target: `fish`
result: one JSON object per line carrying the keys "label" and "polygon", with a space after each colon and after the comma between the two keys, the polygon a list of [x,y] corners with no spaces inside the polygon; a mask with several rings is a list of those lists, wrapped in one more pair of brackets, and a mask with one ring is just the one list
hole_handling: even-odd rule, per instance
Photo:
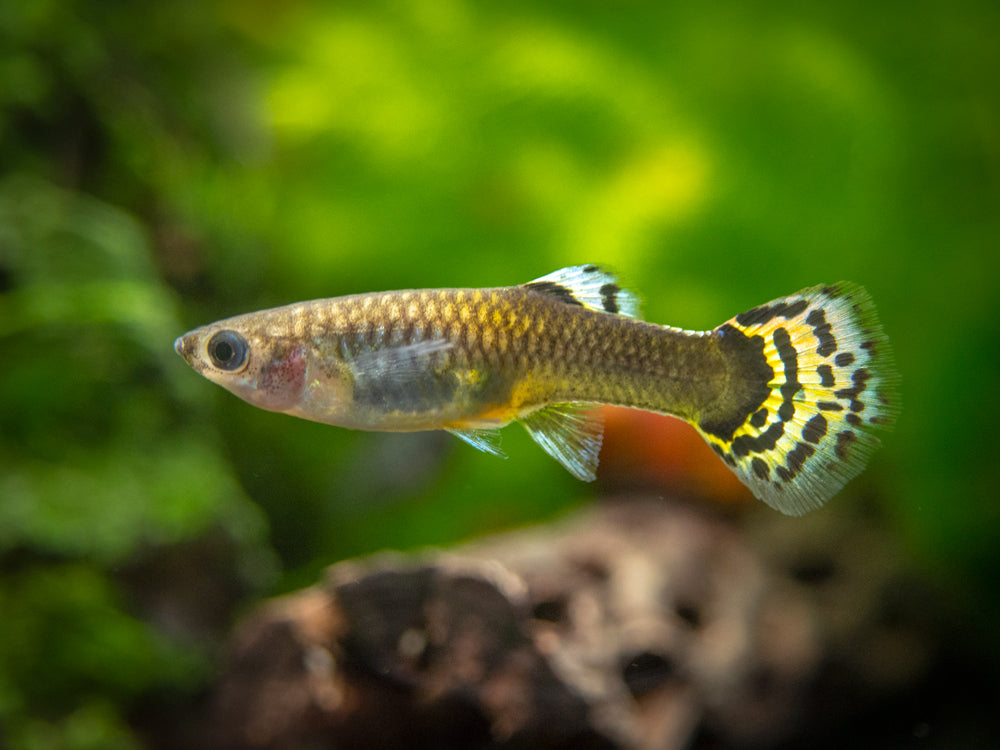
{"label": "fish", "polygon": [[417,289],[359,294],[301,302],[236,316],[194,329],[176,339],[175,350],[196,372],[256,407],[355,430],[400,431],[446,430],[484,452],[502,457],[499,428],[520,422],[537,444],[581,481],[595,480],[603,434],[601,405],[620,406],[675,416],[690,423],[756,497],[784,514],[799,515],[819,507],[862,471],[880,441],[876,431],[892,428],[900,408],[890,346],[867,291],[851,282],[814,286],[751,309],[708,331],[691,331],[641,320],[639,296],[620,286],[614,274],[597,264],[568,267],[519,285],[488,288]]}

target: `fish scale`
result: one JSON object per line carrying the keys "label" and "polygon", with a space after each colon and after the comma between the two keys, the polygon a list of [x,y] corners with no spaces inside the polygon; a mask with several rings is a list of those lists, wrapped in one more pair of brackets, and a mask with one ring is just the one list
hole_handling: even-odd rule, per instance
{"label": "fish scale", "polygon": [[866,292],[850,284],[814,287],[743,313],[709,332],[688,331],[638,320],[638,300],[601,267],[591,265],[566,268],[522,285],[481,289],[438,289],[383,292],[304,302],[229,318],[191,331],[178,339],[174,348],[202,375],[261,408],[349,428],[394,431],[445,429],[480,449],[500,456],[498,428],[518,420],[538,444],[580,479],[594,479],[603,432],[598,404],[624,406],[677,416],[692,423],[724,461],[759,498],[786,513],[799,514],[820,505],[863,468],[878,441],[872,431],[891,426],[899,409],[888,345]]}

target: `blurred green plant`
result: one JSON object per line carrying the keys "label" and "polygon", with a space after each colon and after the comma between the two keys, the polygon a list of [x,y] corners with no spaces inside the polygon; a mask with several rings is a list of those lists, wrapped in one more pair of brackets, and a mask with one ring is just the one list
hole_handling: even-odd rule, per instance
{"label": "blurred green plant", "polygon": [[[165,633],[138,618],[120,592],[119,572],[142,551],[187,542],[220,527],[231,541],[249,574],[264,545],[262,518],[240,489],[213,433],[189,416],[204,408],[194,388],[171,367],[173,354],[165,344],[178,326],[174,298],[158,278],[141,227],[123,212],[97,200],[63,190],[35,178],[15,177],[0,181],[0,261],[5,285],[0,297],[0,339],[4,365],[0,372],[0,566],[0,718],[12,747],[135,747],[119,710],[154,688],[195,689],[206,673],[210,644],[198,644],[197,633]],[[49,715],[31,712],[41,706]]]}

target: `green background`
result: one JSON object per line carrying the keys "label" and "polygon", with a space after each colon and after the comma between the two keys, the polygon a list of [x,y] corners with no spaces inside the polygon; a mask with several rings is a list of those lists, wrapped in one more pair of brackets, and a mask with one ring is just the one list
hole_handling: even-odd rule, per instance
{"label": "green background", "polygon": [[140,747],[136,721],[147,727],[203,690],[233,613],[264,596],[313,582],[322,565],[371,550],[441,544],[558,515],[593,495],[514,429],[504,431],[509,462],[480,454],[446,435],[381,435],[334,429],[253,409],[193,374],[171,349],[174,336],[217,318],[303,299],[392,288],[515,284],[578,262],[608,263],[643,296],[646,319],[692,329],[711,328],[744,309],[817,283],[848,279],[864,284],[876,300],[902,375],[903,415],[868,469],[835,503],[873,496],[910,559],[953,595],[984,642],[1000,606],[1000,505],[997,501],[997,262],[1000,252],[1000,7],[986,0],[868,4],[568,2],[228,2],[114,3],[44,0],[0,5],[0,741],[13,748]]}

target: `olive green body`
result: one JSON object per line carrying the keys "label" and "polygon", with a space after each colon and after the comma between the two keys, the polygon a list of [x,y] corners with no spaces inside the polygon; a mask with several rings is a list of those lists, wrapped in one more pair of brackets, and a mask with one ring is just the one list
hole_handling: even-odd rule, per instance
{"label": "olive green body", "polygon": [[218,329],[236,329],[250,341],[252,354],[244,381],[255,392],[249,397],[220,379],[220,383],[257,405],[318,421],[359,429],[396,430],[497,427],[552,403],[575,402],[612,404],[677,415],[693,421],[717,420],[737,411],[746,416],[739,361],[725,352],[718,332],[695,333],[592,310],[524,285],[486,289],[435,289],[374,293],[305,302],[227,319],[188,334],[192,350]]}

